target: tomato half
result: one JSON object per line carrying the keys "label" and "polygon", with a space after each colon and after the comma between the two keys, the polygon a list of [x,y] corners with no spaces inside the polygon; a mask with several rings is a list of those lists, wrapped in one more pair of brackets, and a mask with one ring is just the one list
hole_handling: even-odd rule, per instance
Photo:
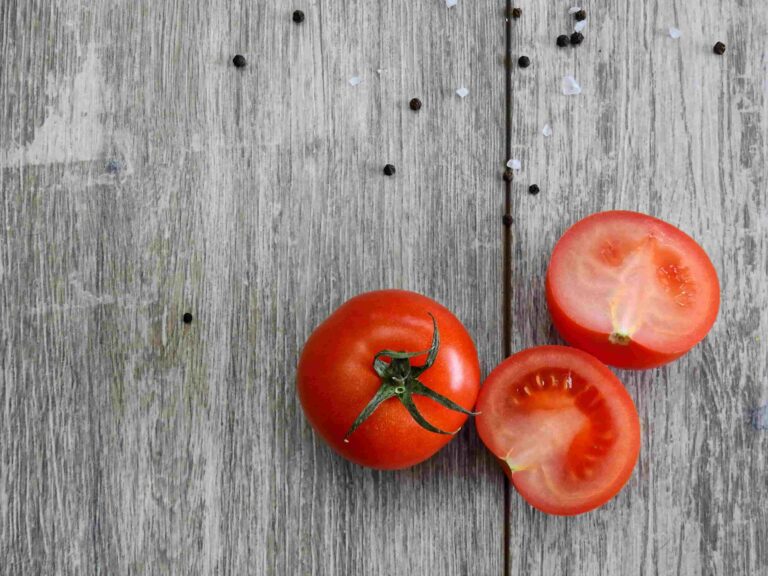
{"label": "tomato half", "polygon": [[344,303],[312,333],[302,352],[298,367],[297,382],[299,397],[305,414],[312,426],[333,449],[346,458],[362,465],[380,469],[395,469],[409,467],[430,457],[451,440],[464,423],[477,398],[480,379],[479,361],[473,341],[460,321],[445,307],[423,295],[401,290],[382,290],[359,295]]}
{"label": "tomato half", "polygon": [[483,384],[477,404],[476,426],[483,443],[498,459],[516,489],[529,504],[544,512],[560,515],[575,515],[597,508],[617,494],[629,479],[639,454],[640,436],[639,420],[633,401],[618,378],[603,364],[589,354],[573,348],[558,346],[542,346],[525,350],[508,358],[494,370]]}
{"label": "tomato half", "polygon": [[592,215],[574,224],[558,242],[553,252],[546,278],[547,301],[554,325],[566,341],[592,354],[604,362],[618,367],[640,369],[662,365],[683,355],[706,336],[718,314],[720,295],[717,273],[706,253],[694,240],[676,227],[647,215],[625,211],[610,211]]}

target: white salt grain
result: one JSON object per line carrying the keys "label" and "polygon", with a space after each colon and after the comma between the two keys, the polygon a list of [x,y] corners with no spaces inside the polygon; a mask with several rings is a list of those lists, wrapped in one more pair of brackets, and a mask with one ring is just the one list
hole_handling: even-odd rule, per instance
{"label": "white salt grain", "polygon": [[670,27],[669,30],[669,36],[674,39],[679,39],[682,35],[681,31],[678,29],[674,27]]}
{"label": "white salt grain", "polygon": [[550,125],[549,124],[545,124],[542,130],[542,133],[544,137],[551,137],[553,133],[553,131]]}
{"label": "white salt grain", "polygon": [[456,6],[458,2],[458,0],[446,0],[446,6],[449,8]]}
{"label": "white salt grain", "polygon": [[587,24],[587,20],[583,20],[575,23],[574,27],[574,31],[577,32],[581,32],[586,28]]}
{"label": "white salt grain", "polygon": [[459,97],[464,98],[469,94],[469,90],[465,87],[460,87],[460,88],[456,90],[456,93]]}
{"label": "white salt grain", "polygon": [[385,69],[377,69],[377,74],[380,75],[387,70]]}
{"label": "white salt grain", "polygon": [[515,171],[517,171],[521,170],[521,161],[518,159],[510,159],[507,163],[507,167]]}
{"label": "white salt grain", "polygon": [[349,79],[349,84],[354,87],[362,83],[362,78],[357,76],[353,77]]}
{"label": "white salt grain", "polygon": [[573,76],[568,75],[563,77],[562,82],[562,93],[565,95],[577,95],[581,93],[582,89]]}
{"label": "white salt grain", "polygon": [[581,8],[576,6],[575,7],[571,7],[568,12],[570,14],[574,14],[579,11],[581,10]]}

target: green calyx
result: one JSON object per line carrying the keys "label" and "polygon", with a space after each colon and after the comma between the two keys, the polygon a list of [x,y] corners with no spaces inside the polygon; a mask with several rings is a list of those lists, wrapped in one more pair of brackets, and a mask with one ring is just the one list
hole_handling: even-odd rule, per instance
{"label": "green calyx", "polygon": [[[373,367],[381,379],[381,387],[359,415],[344,437],[344,442],[349,442],[349,438],[358,427],[385,401],[391,398],[397,398],[420,426],[431,432],[439,434],[455,434],[459,431],[449,432],[444,431],[429,423],[418,410],[413,400],[413,395],[420,395],[428,397],[446,408],[468,415],[477,414],[465,409],[448,398],[432,390],[419,381],[418,377],[433,365],[438,353],[440,342],[437,323],[433,315],[429,313],[433,323],[433,334],[431,346],[428,350],[413,352],[397,352],[383,349],[374,356]],[[426,362],[420,366],[412,366],[409,359],[427,354]],[[386,362],[383,358],[389,358],[391,362]]]}

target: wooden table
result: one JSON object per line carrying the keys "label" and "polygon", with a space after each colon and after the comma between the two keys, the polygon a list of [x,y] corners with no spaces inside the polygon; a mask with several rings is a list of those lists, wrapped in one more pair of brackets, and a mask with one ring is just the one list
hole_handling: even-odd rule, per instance
{"label": "wooden table", "polygon": [[[768,53],[768,12],[762,0],[588,1],[586,39],[580,47],[556,48],[555,36],[573,29],[568,2],[521,1],[523,17],[506,22],[501,1],[462,0],[450,10],[442,0],[231,0],[1,0],[0,19],[0,554],[7,574],[458,575],[768,575],[768,287]],[[470,425],[438,456],[408,471],[386,474],[343,462],[313,435],[296,400],[294,377],[299,350],[312,329],[342,302],[361,291],[391,286],[420,291],[444,303],[464,321],[478,344],[484,375],[502,359],[505,327],[513,350],[557,340],[543,300],[543,276],[553,244],[570,224],[589,213],[612,208],[634,209],[664,218],[700,240],[720,273],[723,299],[719,320],[707,339],[684,358],[659,370],[619,373],[637,404],[643,429],[640,461],[625,491],[601,510],[572,519],[534,512],[508,485]],[[503,326],[503,215],[507,191],[511,215],[511,324]],[[571,73],[584,88],[581,95],[563,96],[560,79]],[[508,189],[500,176],[510,157],[523,166]],[[507,33],[514,62],[506,77],[504,60]],[[520,70],[514,63],[520,54],[531,56],[532,67]],[[711,52],[718,39],[728,44],[724,57]],[[246,68],[232,66],[235,53],[246,55]],[[418,114],[407,107],[413,96],[424,102]],[[291,21],[297,7],[307,14],[301,25]],[[381,174],[385,163],[397,166],[394,178]],[[682,38],[671,39],[668,27],[680,27]]]}

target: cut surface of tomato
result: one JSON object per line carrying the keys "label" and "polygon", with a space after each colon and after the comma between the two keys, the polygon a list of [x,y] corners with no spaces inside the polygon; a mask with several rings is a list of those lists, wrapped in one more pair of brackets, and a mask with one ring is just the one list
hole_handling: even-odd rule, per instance
{"label": "cut surface of tomato", "polygon": [[610,211],[592,215],[574,224],[558,242],[553,252],[546,278],[548,305],[556,328],[568,342],[594,355],[605,363],[624,368],[649,368],[664,364],[684,354],[705,337],[717,317],[720,295],[717,273],[706,253],[693,239],[672,225],[647,215],[624,211]]}
{"label": "cut surface of tomato", "polygon": [[602,363],[583,351],[563,346],[540,346],[517,353],[500,364],[483,383],[477,405],[476,428],[486,447],[496,456],[515,487],[525,500],[537,509],[551,514],[574,515],[599,507],[620,491],[630,477],[638,457],[640,441],[639,420],[633,401],[618,378]]}

